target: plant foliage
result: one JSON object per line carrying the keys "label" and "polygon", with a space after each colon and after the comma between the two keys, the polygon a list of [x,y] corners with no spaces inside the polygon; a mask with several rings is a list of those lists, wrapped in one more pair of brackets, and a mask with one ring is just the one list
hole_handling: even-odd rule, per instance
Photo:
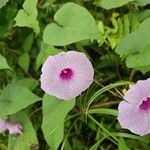
{"label": "plant foliage", "polygon": [[[112,150],[116,149],[123,150],[136,149],[145,150],[150,150],[150,135],[142,137],[133,134],[129,131],[121,128],[117,120],[118,111],[117,110],[119,102],[123,99],[123,95],[130,86],[138,80],[150,77],[150,8],[150,0],[100,0],[88,1],[82,0],[74,1],[62,0],[64,1],[48,0],[0,0],[0,119],[6,119],[11,122],[21,124],[23,129],[21,135],[9,135],[7,132],[0,135],[0,149],[3,150],[55,150],[59,149],[64,150]],[[69,101],[64,101],[43,92],[40,87],[40,83],[41,67],[48,57],[63,51],[68,52],[66,51],[73,50],[85,53],[90,60],[94,68],[95,74],[93,83],[89,88],[74,99]]]}

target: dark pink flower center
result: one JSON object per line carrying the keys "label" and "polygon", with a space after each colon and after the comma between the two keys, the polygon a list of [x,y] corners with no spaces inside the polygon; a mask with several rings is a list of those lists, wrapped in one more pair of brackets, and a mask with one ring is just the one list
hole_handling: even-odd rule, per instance
{"label": "dark pink flower center", "polygon": [[140,109],[145,110],[146,110],[150,109],[150,98],[147,98],[147,100],[143,100],[142,104],[140,104],[139,108],[140,106]]}
{"label": "dark pink flower center", "polygon": [[72,69],[68,68],[66,68],[62,70],[60,74],[61,75],[59,75],[62,80],[70,80],[72,78],[73,74],[73,73]]}

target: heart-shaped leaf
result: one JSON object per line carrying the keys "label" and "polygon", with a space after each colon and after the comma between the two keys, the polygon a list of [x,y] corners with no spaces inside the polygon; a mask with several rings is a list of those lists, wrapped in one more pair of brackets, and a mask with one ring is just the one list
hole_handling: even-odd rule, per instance
{"label": "heart-shaped leaf", "polygon": [[37,20],[37,7],[36,9],[37,0],[25,0],[24,4],[23,5],[23,9],[20,9],[18,13],[17,14],[17,15],[14,20],[16,21],[16,22],[15,26],[26,27],[32,28],[36,34],[37,35],[38,35],[40,31],[39,24]]}
{"label": "heart-shaped leaf", "polygon": [[124,55],[128,55],[126,61],[126,63],[127,67],[132,68],[134,68],[141,71],[142,73],[146,73],[146,72],[150,71],[150,63],[149,59],[150,51],[150,27],[150,18],[147,19],[141,23],[137,31],[134,32],[126,36],[121,40],[116,49],[116,51],[119,55],[123,56]]}
{"label": "heart-shaped leaf", "polygon": [[39,81],[33,78],[25,78],[20,80],[19,80],[15,82],[17,85],[20,85],[25,87],[31,91],[35,89],[39,84]]}
{"label": "heart-shaped leaf", "polygon": [[134,32],[124,37],[117,46],[116,51],[119,55],[125,55],[137,53],[139,52],[147,46],[150,42],[150,18],[147,19],[141,23],[137,31]]}
{"label": "heart-shaped leaf", "polygon": [[56,12],[56,13],[54,17],[55,23],[52,23],[50,24],[45,28],[43,38],[44,42],[50,45],[61,46],[67,45],[69,44],[83,40],[90,39],[98,39],[100,34],[96,26],[94,18],[92,16],[85,8],[78,5],[74,3],[68,3],[64,5]]}
{"label": "heart-shaped leaf", "polygon": [[127,67],[132,68],[138,68],[138,70],[141,70],[143,67],[143,69],[145,68],[146,70],[146,67],[150,68],[150,44],[148,45],[138,53],[129,55],[127,58],[126,63]]}
{"label": "heart-shaped leaf", "polygon": [[127,4],[128,3],[133,1],[135,0],[96,0],[95,3],[96,5],[104,8],[108,10],[114,8],[120,7]]}
{"label": "heart-shaped leaf", "polygon": [[0,96],[0,117],[2,117],[13,114],[19,111],[36,102],[40,100],[41,98],[34,94],[25,87],[15,84],[9,84],[4,90]]}
{"label": "heart-shaped leaf", "polygon": [[74,100],[68,101],[66,101],[60,100],[55,97],[45,94],[43,100],[43,118],[42,129],[46,140],[52,150],[57,150],[59,145],[61,142],[63,138],[64,132],[64,124],[65,118],[67,114],[74,106],[75,102]]}

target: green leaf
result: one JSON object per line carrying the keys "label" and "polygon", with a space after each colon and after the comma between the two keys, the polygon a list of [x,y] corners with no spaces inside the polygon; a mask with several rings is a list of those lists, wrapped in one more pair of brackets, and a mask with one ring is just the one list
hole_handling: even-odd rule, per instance
{"label": "green leaf", "polygon": [[52,23],[50,24],[45,28],[43,38],[44,42],[50,45],[60,46],[64,46],[69,44],[83,40],[90,39],[98,39],[100,34],[96,26],[94,18],[92,16],[85,8],[74,3],[68,3],[64,5],[56,12],[56,13],[54,17],[55,23]]}
{"label": "green leaf", "polygon": [[120,132],[113,132],[112,134],[115,136],[126,138],[138,140],[147,144],[149,143],[149,137],[144,136],[146,137],[142,136],[144,137],[140,136],[139,136],[132,134],[131,134]]}
{"label": "green leaf", "polygon": [[36,67],[37,71],[39,68],[46,60],[50,55],[54,55],[62,51],[58,49],[53,47],[53,46],[45,44],[43,41],[41,44],[41,49],[39,54],[36,60]]}
{"label": "green leaf", "polygon": [[37,4],[37,0],[25,0],[25,1],[23,5],[23,9],[20,9],[18,13],[17,14],[17,15],[14,20],[16,21],[15,26],[24,27],[28,27],[33,29],[37,36],[40,32],[39,23],[38,24],[37,17],[37,10],[36,6]]}
{"label": "green leaf", "polygon": [[150,18],[147,19],[141,23],[137,31],[134,32],[123,38],[116,48],[116,52],[120,55],[128,55],[126,61],[126,63],[127,67],[132,68],[134,68],[141,71],[142,73],[146,73],[146,72],[150,71],[150,64],[149,57],[148,57],[150,53],[149,54],[150,42],[150,30],[149,25],[150,27]]}
{"label": "green leaf", "polygon": [[139,67],[134,68],[137,70],[139,70],[144,74],[149,71],[150,71],[150,65],[147,66]]}
{"label": "green leaf", "polygon": [[[16,14],[18,10],[15,6],[16,1],[14,1],[12,2],[11,0],[11,5],[9,4],[5,7],[0,10],[0,36],[1,40],[3,36],[4,37],[9,34],[12,30],[13,24],[14,24],[13,20],[16,15]],[[2,1],[4,0],[0,0],[0,4],[1,2]]]}
{"label": "green leaf", "polygon": [[29,118],[25,113],[21,112],[20,112],[16,114],[11,117],[11,120],[15,122],[17,122],[21,125],[23,129],[22,134],[17,136],[11,135],[9,135],[8,148],[8,150],[31,150],[31,147],[36,146],[38,146],[38,141],[36,135],[36,133]]}
{"label": "green leaf", "polygon": [[25,87],[15,84],[9,84],[4,90],[0,96],[0,117],[1,117],[13,114],[19,111],[36,102],[40,100],[41,98],[34,94]]}
{"label": "green leaf", "polygon": [[150,57],[149,59],[150,53],[150,44],[148,45],[138,53],[129,55],[126,60],[126,63],[127,67],[132,68],[137,68],[141,67],[150,66]]}
{"label": "green leaf", "polygon": [[31,48],[33,43],[34,38],[34,34],[32,33],[28,35],[25,39],[23,43],[23,50],[28,52],[28,50],[29,52]]}
{"label": "green leaf", "polygon": [[9,67],[5,58],[5,56],[4,58],[1,54],[0,57],[0,69],[10,69],[10,67]]}
{"label": "green leaf", "polygon": [[78,140],[74,138],[73,140],[72,138],[72,144],[73,142],[72,146],[73,144],[72,149],[75,150],[83,150],[83,146],[84,147],[80,140]]}
{"label": "green leaf", "polygon": [[118,146],[119,150],[129,150],[129,149],[126,144],[125,140],[122,138],[120,138],[119,141]]}
{"label": "green leaf", "polygon": [[142,6],[146,6],[144,5],[150,4],[150,0],[136,0],[135,3],[136,4]]}
{"label": "green leaf", "polygon": [[149,71],[150,71],[150,62],[149,58],[150,52],[150,44],[148,45],[142,50],[138,53],[136,54],[129,55],[126,60],[126,64],[128,68],[136,68],[134,69],[139,70],[144,74]]}
{"label": "green leaf", "polygon": [[100,147],[101,140],[97,141],[89,150],[98,150],[99,145]]}
{"label": "green leaf", "polygon": [[145,48],[145,46],[149,44],[150,42],[150,27],[149,29],[150,25],[150,18],[147,19],[141,23],[138,29],[134,32],[124,37],[117,46],[116,51],[119,55],[126,55],[140,52],[141,50]]}
{"label": "green leaf", "polygon": [[32,91],[33,90],[39,85],[39,81],[36,80],[32,78],[25,78],[21,80],[19,80],[16,82],[15,83],[17,84],[25,87]]}
{"label": "green leaf", "polygon": [[29,54],[25,52],[26,53],[24,53],[19,57],[18,62],[18,63],[22,68],[25,72],[28,72],[29,67],[30,63],[30,58]]}
{"label": "green leaf", "polygon": [[108,10],[114,8],[120,7],[129,3],[130,2],[135,1],[133,0],[96,0],[95,3],[96,5],[104,8]]}
{"label": "green leaf", "polygon": [[5,4],[10,0],[0,0],[0,10],[3,6],[7,5]]}
{"label": "green leaf", "polygon": [[100,114],[105,115],[103,114],[109,115],[118,116],[118,111],[114,109],[100,108],[96,108],[94,109],[90,109],[88,110],[88,114]]}
{"label": "green leaf", "polygon": [[45,138],[47,142],[52,150],[57,150],[59,145],[61,142],[63,138],[64,132],[64,124],[65,118],[67,114],[74,106],[75,102],[74,100],[68,101],[66,101],[60,100],[55,97],[45,94],[43,100],[43,119],[42,128],[44,135]]}

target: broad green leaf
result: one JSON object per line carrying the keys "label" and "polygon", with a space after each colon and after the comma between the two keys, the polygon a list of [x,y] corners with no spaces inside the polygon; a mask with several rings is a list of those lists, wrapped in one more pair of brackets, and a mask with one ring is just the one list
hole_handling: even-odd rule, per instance
{"label": "broad green leaf", "polygon": [[129,3],[130,2],[135,1],[133,0],[96,0],[95,3],[96,5],[104,8],[108,10],[114,8],[120,7]]}
{"label": "broad green leaf", "polygon": [[150,53],[150,44],[145,47],[145,48],[140,51],[139,52],[139,53],[132,54],[127,57],[126,62],[127,67],[132,68],[137,68],[141,67],[150,66],[150,57],[149,59]]}
{"label": "broad green leaf", "polygon": [[34,94],[25,87],[15,84],[9,84],[4,90],[0,96],[0,117],[1,117],[13,114],[19,111],[36,102],[40,100],[41,98]]}
{"label": "broad green leaf", "polygon": [[18,63],[22,68],[25,72],[28,72],[29,67],[30,63],[30,58],[29,54],[25,52],[26,53],[24,53],[19,57],[18,62]]}
{"label": "broad green leaf", "polygon": [[68,101],[66,101],[60,100],[55,97],[45,94],[43,100],[43,119],[42,128],[44,135],[45,138],[48,144],[52,150],[57,150],[59,145],[61,142],[63,138],[64,132],[64,124],[65,118],[67,114],[74,106],[75,102],[74,100]]}
{"label": "broad green leaf", "polygon": [[37,71],[39,68],[46,60],[50,55],[54,55],[62,51],[58,49],[53,47],[53,46],[45,44],[43,41],[41,44],[41,49],[39,54],[36,60],[36,67]]}
{"label": "broad green leaf", "polygon": [[134,68],[137,70],[139,70],[144,74],[149,71],[150,71],[150,65],[147,66],[139,67]]}
{"label": "broad green leaf", "polygon": [[20,9],[18,13],[17,14],[17,15],[14,20],[16,21],[15,26],[24,27],[28,27],[33,29],[37,36],[40,32],[39,23],[38,24],[37,17],[37,10],[36,6],[37,4],[37,0],[25,0],[25,1],[23,5],[23,9]]}
{"label": "broad green leaf", "polygon": [[25,87],[32,91],[33,90],[39,85],[39,81],[32,78],[26,78],[19,80],[15,82],[17,84]]}
{"label": "broad green leaf", "polygon": [[150,42],[150,18],[147,19],[141,23],[137,31],[134,32],[124,37],[117,46],[116,51],[119,55],[126,55],[140,52],[141,51],[145,48],[145,46],[149,44]]}
{"label": "broad green leaf", "polygon": [[0,57],[0,69],[10,69],[10,67],[9,67],[5,58],[5,56],[4,58],[1,54]]}
{"label": "broad green leaf", "polygon": [[10,0],[0,0],[0,10],[3,6],[7,5],[5,4]]}
{"label": "broad green leaf", "polygon": [[100,34],[96,26],[95,21],[91,14],[83,7],[71,2],[64,5],[58,10],[54,16],[55,23],[52,23],[45,27],[43,38],[44,42],[50,45],[60,46],[64,46],[69,44],[83,40],[90,39],[98,39]]}
{"label": "broad green leaf", "polygon": [[150,18],[149,18],[142,22],[137,31],[134,32],[130,34],[121,40],[121,41],[118,45],[116,49],[116,52],[120,55],[128,55],[126,61],[126,63],[127,67],[132,68],[134,68],[141,71],[142,73],[146,73],[146,72],[150,71],[150,63],[148,55],[149,57],[150,39],[150,27],[149,29],[150,23]]}
{"label": "broad green leaf", "polygon": [[[11,1],[11,5],[8,4],[7,6],[1,9],[0,10],[0,36],[1,40],[3,36],[4,37],[7,33],[8,34],[12,31],[13,23],[14,25],[13,21],[14,17],[15,17],[18,10],[15,6],[16,1],[15,3],[15,1]],[[4,0],[0,0],[0,4],[1,2],[2,1]]]}
{"label": "broad green leaf", "polygon": [[23,43],[23,50],[28,52],[28,50],[29,52],[31,48],[33,43],[34,38],[34,34],[32,33],[28,35],[25,39]]}
{"label": "broad green leaf", "polygon": [[135,4],[139,5],[144,6],[148,4],[150,4],[150,0],[136,0],[135,3]]}
{"label": "broad green leaf", "polygon": [[17,136],[11,135],[9,135],[8,148],[8,150],[31,150],[33,146],[38,146],[38,142],[37,138],[36,133],[29,118],[25,113],[21,112],[18,113],[13,115],[11,118],[12,121],[17,122],[21,125],[23,129],[22,134]]}

